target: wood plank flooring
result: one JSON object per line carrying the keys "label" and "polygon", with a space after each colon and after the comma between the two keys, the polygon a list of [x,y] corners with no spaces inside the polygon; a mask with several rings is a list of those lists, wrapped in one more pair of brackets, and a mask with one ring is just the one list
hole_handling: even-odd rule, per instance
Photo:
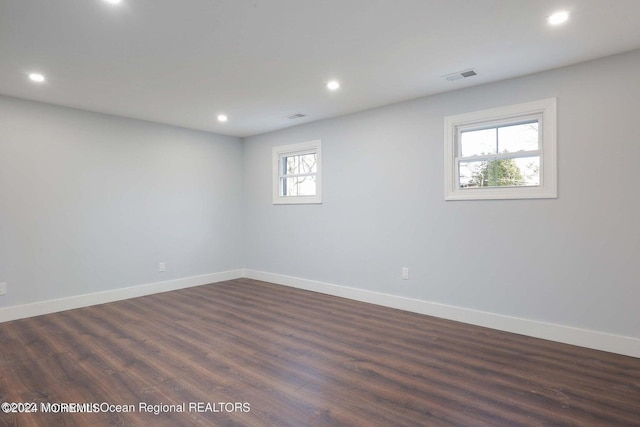
{"label": "wood plank flooring", "polygon": [[[246,279],[241,279],[0,324],[0,402],[34,402],[38,413],[0,413],[0,426],[19,426],[363,426],[640,426],[640,359],[585,349]],[[102,403],[134,406],[134,412],[41,413],[41,404]],[[184,403],[185,412],[166,412],[171,407],[158,408],[157,413],[140,411],[140,404],[173,406],[174,410]],[[62,408],[51,405],[49,411]]]}

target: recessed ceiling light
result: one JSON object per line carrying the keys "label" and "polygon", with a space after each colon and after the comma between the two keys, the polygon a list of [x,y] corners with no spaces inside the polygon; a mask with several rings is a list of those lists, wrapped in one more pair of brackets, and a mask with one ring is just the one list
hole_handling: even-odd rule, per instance
{"label": "recessed ceiling light", "polygon": [[31,80],[35,82],[41,83],[45,81],[45,76],[39,73],[32,73],[28,75],[30,79]]}
{"label": "recessed ceiling light", "polygon": [[121,3],[121,0],[103,0],[106,1],[108,3],[113,4],[117,4]]}
{"label": "recessed ceiling light", "polygon": [[334,91],[340,88],[340,84],[338,81],[334,80],[327,82],[326,86],[329,90]]}
{"label": "recessed ceiling light", "polygon": [[567,21],[569,17],[569,13],[566,11],[559,11],[547,17],[547,22],[551,25],[558,25],[563,23]]}
{"label": "recessed ceiling light", "polygon": [[223,114],[219,114],[217,117],[217,120],[220,122],[226,122],[228,121],[228,117],[227,116]]}

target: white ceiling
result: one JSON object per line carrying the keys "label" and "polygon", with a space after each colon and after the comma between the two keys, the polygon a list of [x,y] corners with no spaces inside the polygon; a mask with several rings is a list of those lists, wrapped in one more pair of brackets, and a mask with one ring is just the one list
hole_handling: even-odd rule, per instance
{"label": "white ceiling", "polygon": [[[117,7],[102,0],[0,0],[0,94],[236,136],[252,135],[418,97],[527,74],[640,48],[640,0],[123,0]],[[544,18],[560,8],[571,12],[571,20],[561,27],[548,27]],[[453,82],[446,81],[442,75],[474,67],[479,76]],[[29,81],[27,75],[35,70],[47,75],[47,82],[39,85]],[[342,89],[331,93],[323,86],[330,79],[340,80]],[[227,124],[215,121],[219,112],[230,116]],[[298,112],[309,117],[292,121],[286,117]]]}

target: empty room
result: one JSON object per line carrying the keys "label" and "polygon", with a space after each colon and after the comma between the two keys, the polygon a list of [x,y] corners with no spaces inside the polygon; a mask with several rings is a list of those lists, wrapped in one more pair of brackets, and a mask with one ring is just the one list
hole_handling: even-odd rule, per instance
{"label": "empty room", "polygon": [[640,0],[0,0],[0,426],[640,426],[640,83]]}

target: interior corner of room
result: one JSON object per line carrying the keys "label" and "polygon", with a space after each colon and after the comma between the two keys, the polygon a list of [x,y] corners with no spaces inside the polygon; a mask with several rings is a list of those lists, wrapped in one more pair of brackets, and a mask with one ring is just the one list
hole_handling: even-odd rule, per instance
{"label": "interior corner of room", "polygon": [[[186,425],[190,423],[223,425],[637,425],[640,363],[640,199],[636,196],[640,163],[640,86],[635,79],[640,71],[640,2],[634,0],[574,2],[557,11],[540,1],[439,0],[371,2],[366,0],[203,2],[96,0],[70,3],[39,0],[0,1],[0,378],[1,424],[16,425]],[[113,413],[110,398],[135,414]],[[36,406],[55,414],[25,414]],[[109,411],[85,405],[102,401]]]}
{"label": "interior corner of room", "polygon": [[[277,111],[274,128],[256,119],[256,127],[239,127],[242,119],[221,107],[212,111],[209,128],[155,122],[146,116],[58,105],[42,93],[65,97],[55,87],[66,79],[26,68],[2,76],[13,84],[0,95],[0,322],[237,278],[247,277],[548,339],[640,357],[640,331],[636,303],[640,298],[639,228],[640,206],[636,193],[640,131],[636,124],[640,89],[633,79],[640,68],[640,51],[624,46],[615,54],[534,72],[507,79],[493,78],[476,85],[470,83],[373,107],[317,116],[301,111]],[[546,199],[448,201],[443,197],[444,117],[550,98],[557,100],[557,193]],[[313,204],[281,205],[273,204],[273,148],[312,141],[322,142],[322,199]],[[357,89],[329,74],[314,90],[326,96],[322,103],[335,105]],[[90,13],[93,18],[108,12],[108,25],[134,22],[135,6],[116,1]],[[482,69],[459,66],[460,71],[438,73],[439,85],[457,84],[483,78]],[[250,11],[243,5],[228,5],[236,19],[269,27],[256,17],[258,2]],[[159,72],[137,87],[130,87],[131,99],[161,81],[172,72]],[[201,82],[211,81],[204,71],[184,63],[173,72],[188,68]],[[422,28],[417,20],[391,36],[404,40],[403,33]],[[154,11],[157,22],[170,16],[167,4]],[[180,88],[195,97],[200,90],[192,82]],[[569,17],[547,16],[548,25],[559,25]],[[97,36],[91,41],[111,50],[111,41]],[[242,61],[234,57],[230,70],[240,74]],[[191,45],[188,52],[197,64],[199,48]],[[544,29],[545,43],[561,36]],[[79,94],[91,78],[77,80]],[[7,2],[7,12],[24,6]],[[24,46],[6,41],[6,50]],[[399,7],[388,20],[403,16]],[[594,18],[585,11],[576,20]],[[201,25],[204,17],[190,15]],[[58,13],[50,3],[47,12]]]}
{"label": "interior corner of room", "polygon": [[[638,300],[638,201],[632,196],[636,173],[638,88],[622,77],[639,68],[640,52],[635,51],[541,73],[437,95],[249,137],[240,138],[95,113],[3,96],[0,100],[1,278],[8,292],[0,297],[0,318],[6,320],[237,277],[248,276],[511,331],[638,356],[640,338],[634,302]],[[546,200],[444,202],[442,195],[442,119],[449,114],[553,96],[557,98],[559,198]],[[284,143],[314,140],[322,140],[324,157],[324,200],[320,206],[278,206],[271,204],[271,148]],[[410,280],[401,280],[400,269],[409,266]],[[165,271],[158,272],[158,262],[164,262]]]}

